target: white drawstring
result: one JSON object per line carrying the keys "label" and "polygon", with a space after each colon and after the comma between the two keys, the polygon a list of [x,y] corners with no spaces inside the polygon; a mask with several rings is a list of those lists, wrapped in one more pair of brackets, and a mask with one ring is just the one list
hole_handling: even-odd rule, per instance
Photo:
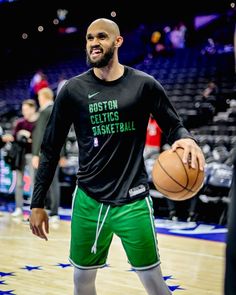
{"label": "white drawstring", "polygon": [[99,226],[101,216],[102,212],[103,204],[101,204],[101,205],[98,218],[96,232],[95,240],[93,245],[91,249],[91,253],[92,253],[96,254],[97,250],[97,242],[103,226],[109,210],[110,208],[110,204],[108,207],[105,214],[100,227]]}

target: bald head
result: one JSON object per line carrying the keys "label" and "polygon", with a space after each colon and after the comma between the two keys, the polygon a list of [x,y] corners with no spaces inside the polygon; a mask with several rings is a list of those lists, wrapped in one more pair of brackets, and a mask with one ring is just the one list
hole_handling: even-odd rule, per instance
{"label": "bald head", "polygon": [[113,21],[109,19],[104,18],[100,18],[95,20],[88,26],[87,33],[91,32],[89,31],[94,29],[99,30],[106,31],[115,36],[115,37],[120,36],[120,31],[118,25]]}
{"label": "bald head", "polygon": [[118,48],[122,45],[124,37],[120,36],[120,31],[118,25],[114,21],[104,18],[100,18],[93,21],[89,26],[87,30],[86,37],[86,42],[87,64],[95,68],[103,68],[110,64],[118,64]]}

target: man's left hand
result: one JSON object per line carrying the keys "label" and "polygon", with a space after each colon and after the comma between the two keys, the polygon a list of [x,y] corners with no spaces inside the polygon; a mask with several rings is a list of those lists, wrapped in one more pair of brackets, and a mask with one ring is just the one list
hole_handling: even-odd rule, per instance
{"label": "man's left hand", "polygon": [[182,159],[184,164],[186,164],[188,163],[189,155],[191,158],[191,166],[194,170],[198,166],[197,163],[198,161],[200,169],[202,172],[204,170],[205,162],[205,158],[203,153],[200,147],[199,146],[193,139],[189,138],[184,138],[176,141],[174,143],[171,147],[172,151],[174,151],[178,148],[183,148],[184,150],[183,157]]}

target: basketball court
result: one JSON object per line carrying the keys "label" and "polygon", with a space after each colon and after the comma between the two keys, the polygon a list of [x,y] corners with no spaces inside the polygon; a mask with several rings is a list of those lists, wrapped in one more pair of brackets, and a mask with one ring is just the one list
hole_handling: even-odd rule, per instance
{"label": "basketball court", "polygon": [[[46,295],[73,294],[73,268],[68,261],[70,230],[70,210],[60,210],[61,222],[51,224],[49,238],[47,242],[32,235],[27,222],[23,222],[19,219],[11,219],[9,212],[1,212],[0,223],[0,294],[29,295]],[[171,221],[166,219],[157,219],[155,221],[164,278],[174,295],[221,295],[223,286],[225,241],[226,229],[222,226]],[[104,295],[142,295],[146,294],[144,289],[137,276],[128,263],[122,246],[118,237],[114,236],[111,247],[106,267],[98,271],[97,280],[97,293]],[[25,211],[25,219],[29,211]]]}

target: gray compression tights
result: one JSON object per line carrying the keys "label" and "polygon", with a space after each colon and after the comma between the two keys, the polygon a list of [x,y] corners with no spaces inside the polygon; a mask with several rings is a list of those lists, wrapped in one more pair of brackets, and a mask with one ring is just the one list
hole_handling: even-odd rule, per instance
{"label": "gray compression tights", "polygon": [[97,271],[97,269],[86,270],[75,268],[74,269],[74,295],[96,295],[95,282]]}
{"label": "gray compression tights", "polygon": [[140,279],[146,290],[148,295],[170,295],[172,294],[164,280],[162,274],[161,269],[159,264],[158,266],[148,270],[136,271]]}
{"label": "gray compression tights", "polygon": [[[143,285],[146,290],[148,295],[171,295],[171,293],[163,278],[160,266],[156,267],[148,270],[136,271]],[[96,295],[95,282],[97,270],[96,269],[92,270],[85,270],[74,268],[74,295]]]}

